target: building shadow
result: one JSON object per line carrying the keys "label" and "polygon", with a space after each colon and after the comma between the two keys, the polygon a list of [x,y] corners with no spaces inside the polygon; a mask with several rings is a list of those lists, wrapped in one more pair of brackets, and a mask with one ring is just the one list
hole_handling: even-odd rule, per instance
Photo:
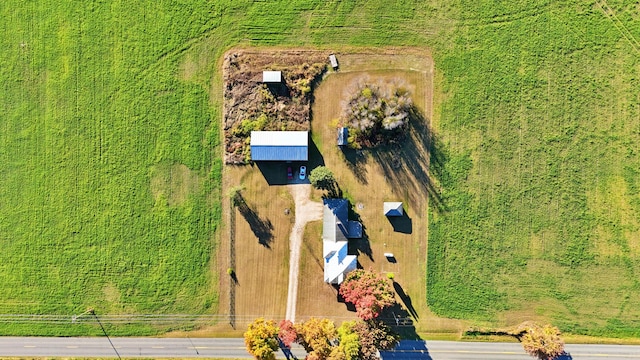
{"label": "building shadow", "polygon": [[308,172],[315,168],[319,166],[324,166],[325,164],[324,158],[322,154],[315,143],[311,138],[308,144],[308,155],[307,168]]}
{"label": "building shadow", "polygon": [[354,205],[349,202],[349,209],[348,216],[349,220],[359,221],[362,225],[362,234],[361,238],[357,239],[349,239],[348,244],[348,255],[356,255],[358,256],[362,254],[366,255],[372,262],[375,262],[371,246],[367,232],[367,229],[362,220],[361,216],[354,210]]}
{"label": "building shadow", "polygon": [[384,360],[388,359],[423,360],[434,360],[429,353],[426,342],[423,340],[401,340],[397,346],[393,350],[387,351],[380,351],[380,358]]}
{"label": "building shadow", "polygon": [[395,232],[407,234],[412,234],[412,220],[405,211],[402,216],[387,216],[388,221],[390,222]]}
{"label": "building shadow", "polygon": [[411,297],[407,294],[399,283],[395,281],[393,281],[393,285],[394,289],[400,298],[408,312],[412,315],[414,319],[418,320],[419,316],[416,311],[414,306],[413,306]]}
{"label": "building shadow", "polygon": [[285,185],[288,183],[287,172],[287,167],[293,166],[284,162],[264,161],[259,161],[254,163],[264,178],[270,186],[277,185]]}
{"label": "building shadow", "polygon": [[278,99],[281,101],[285,101],[291,99],[292,95],[291,89],[289,87],[284,80],[279,83],[265,83],[266,87],[271,94],[277,98],[286,98],[286,100]]}
{"label": "building shadow", "polygon": [[252,231],[257,238],[259,243],[265,247],[270,248],[274,237],[273,232],[273,226],[271,222],[268,218],[262,219],[255,210],[250,207],[241,193],[237,193],[237,209],[249,225]]}

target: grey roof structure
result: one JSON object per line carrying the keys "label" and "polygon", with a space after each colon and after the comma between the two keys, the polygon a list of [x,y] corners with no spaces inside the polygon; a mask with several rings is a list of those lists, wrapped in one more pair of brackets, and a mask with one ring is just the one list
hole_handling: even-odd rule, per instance
{"label": "grey roof structure", "polygon": [[385,216],[403,216],[404,212],[403,211],[403,203],[401,202],[384,202],[383,210]]}
{"label": "grey roof structure", "polygon": [[343,282],[346,274],[351,271],[357,269],[357,255],[348,255],[348,238],[360,238],[362,235],[362,226],[360,222],[348,220],[348,200],[344,199],[325,199],[323,213],[323,246],[324,268],[324,278],[325,282],[333,284],[339,284]]}
{"label": "grey roof structure", "polygon": [[252,131],[250,144],[251,156],[251,161],[308,161],[308,144],[309,138],[308,131]]}

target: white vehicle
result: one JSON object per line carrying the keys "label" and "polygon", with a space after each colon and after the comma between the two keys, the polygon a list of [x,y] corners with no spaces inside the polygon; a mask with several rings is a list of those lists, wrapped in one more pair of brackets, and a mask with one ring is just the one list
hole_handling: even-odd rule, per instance
{"label": "white vehicle", "polygon": [[301,166],[300,168],[299,175],[299,179],[304,180],[306,177],[306,166]]}

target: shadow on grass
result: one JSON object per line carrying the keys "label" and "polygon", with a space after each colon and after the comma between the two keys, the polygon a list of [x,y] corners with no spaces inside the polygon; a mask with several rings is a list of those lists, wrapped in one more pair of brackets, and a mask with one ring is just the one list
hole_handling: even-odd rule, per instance
{"label": "shadow on grass", "polygon": [[397,303],[391,307],[384,309],[379,318],[379,320],[392,328],[395,332],[399,334],[401,339],[410,340],[419,340],[422,338],[417,334],[412,315],[401,304]]}
{"label": "shadow on grass", "polygon": [[399,283],[395,281],[393,281],[393,287],[403,303],[405,307],[414,319],[419,319],[419,317],[412,303],[411,297],[407,294]]}
{"label": "shadow on grass", "polygon": [[[362,221],[361,217],[355,210],[353,204],[349,203],[349,209],[348,216],[349,220],[357,221],[362,224],[362,234],[361,238],[357,239],[349,239],[348,246],[348,255],[358,255],[363,254],[367,256],[372,262],[375,262],[366,228]],[[358,261],[358,266],[360,269],[360,265]]]}
{"label": "shadow on grass", "polygon": [[249,225],[252,231],[257,238],[259,243],[269,249],[270,245],[273,240],[273,226],[270,220],[266,218],[262,219],[257,212],[248,205],[241,193],[238,192],[236,201],[237,207],[239,211]]}
{"label": "shadow on grass", "polygon": [[412,234],[412,220],[405,211],[402,216],[387,216],[388,221],[390,222],[395,232],[407,234]]}
{"label": "shadow on grass", "polygon": [[340,149],[346,161],[347,166],[354,175],[357,181],[364,185],[368,184],[366,164],[367,158],[362,150],[358,150],[350,148],[347,146],[341,146]]}
{"label": "shadow on grass", "polygon": [[371,152],[373,158],[380,166],[386,179],[390,184],[395,194],[406,199],[411,207],[421,212],[425,210],[420,205],[424,203],[423,199],[427,197],[431,200],[431,204],[440,211],[446,211],[446,207],[442,200],[435,180],[440,172],[435,170],[442,168],[443,158],[441,148],[422,113],[415,107],[410,111],[409,125],[406,137],[401,141],[375,148]]}

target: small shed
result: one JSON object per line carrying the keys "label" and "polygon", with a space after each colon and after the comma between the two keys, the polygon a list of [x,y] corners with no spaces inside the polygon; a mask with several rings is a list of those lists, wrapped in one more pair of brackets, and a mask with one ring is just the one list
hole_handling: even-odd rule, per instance
{"label": "small shed", "polygon": [[265,83],[278,84],[282,82],[282,75],[281,71],[263,71],[263,83]]}
{"label": "small shed", "polygon": [[403,211],[403,203],[401,202],[384,202],[383,211],[384,209],[384,215],[388,217],[398,217],[403,216],[404,212]]}
{"label": "small shed", "polygon": [[334,54],[330,54],[329,57],[330,62],[333,69],[335,70],[337,69],[339,65],[336,56]]}
{"label": "small shed", "polygon": [[344,146],[348,144],[348,128],[344,127],[340,127],[339,129],[338,127],[337,141],[337,145],[340,146]]}

